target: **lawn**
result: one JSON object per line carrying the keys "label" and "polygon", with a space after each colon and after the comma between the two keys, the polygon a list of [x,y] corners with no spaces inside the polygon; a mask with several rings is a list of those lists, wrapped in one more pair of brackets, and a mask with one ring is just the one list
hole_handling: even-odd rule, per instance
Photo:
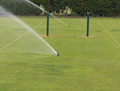
{"label": "lawn", "polygon": [[[32,17],[18,17],[25,23],[32,28],[48,43],[60,54],[60,56],[45,54],[36,54],[33,49],[33,53],[25,51],[24,53],[19,52],[17,53],[12,52],[12,53],[2,50],[0,54],[0,91],[120,91],[119,85],[120,77],[120,55],[119,57],[120,49],[120,45],[119,47],[120,39],[120,18],[90,18],[90,26],[89,31],[90,29],[89,37],[86,37],[87,19],[85,18],[58,18],[70,26],[67,27],[55,19],[50,17],[50,36],[46,38],[46,18]],[[4,43],[10,36],[5,36],[3,42],[3,37],[0,37],[2,41],[0,43],[0,47],[5,46]],[[4,30],[6,27],[0,27],[0,30]],[[6,34],[6,30],[1,33]],[[8,45],[5,49],[8,48],[11,52]],[[12,29],[7,29],[7,31],[10,30],[12,31]],[[38,27],[35,27],[39,24],[40,24]],[[2,20],[0,23],[2,24]],[[39,23],[43,22],[42,24]]]}

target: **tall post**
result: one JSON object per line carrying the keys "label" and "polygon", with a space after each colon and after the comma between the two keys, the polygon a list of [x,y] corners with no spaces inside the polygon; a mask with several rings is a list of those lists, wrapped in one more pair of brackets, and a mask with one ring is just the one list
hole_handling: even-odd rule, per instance
{"label": "tall post", "polygon": [[49,12],[47,12],[47,36],[49,36]]}
{"label": "tall post", "polygon": [[89,34],[89,12],[87,12],[87,35],[86,35],[88,38]]}

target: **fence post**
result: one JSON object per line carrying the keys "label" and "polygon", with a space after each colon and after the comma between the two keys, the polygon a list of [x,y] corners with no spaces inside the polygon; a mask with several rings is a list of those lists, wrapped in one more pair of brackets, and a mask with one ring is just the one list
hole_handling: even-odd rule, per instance
{"label": "fence post", "polygon": [[88,38],[89,34],[89,12],[87,12],[87,35],[86,35]]}
{"label": "fence post", "polygon": [[47,36],[49,36],[49,12],[47,12]]}

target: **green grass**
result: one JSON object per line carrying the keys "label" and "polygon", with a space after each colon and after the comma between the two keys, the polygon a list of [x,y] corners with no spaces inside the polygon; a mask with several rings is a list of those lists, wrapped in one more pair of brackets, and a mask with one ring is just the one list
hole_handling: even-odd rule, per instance
{"label": "green grass", "polygon": [[[27,53],[3,53],[5,54],[0,53],[0,91],[118,91],[120,90],[119,86],[120,76],[120,47],[105,31],[101,26],[99,23],[100,22],[109,33],[115,38],[118,43],[120,43],[120,22],[119,24],[120,19],[116,18],[90,18],[90,37],[85,37],[86,35],[86,26],[87,22],[86,18],[58,18],[63,21],[70,26],[69,28],[65,26],[53,18],[50,18],[50,35],[52,36],[47,37],[43,37],[56,51],[60,53],[60,57],[48,55],[43,55]],[[26,23],[32,28],[33,28],[38,24],[43,21],[45,22],[35,29],[35,31],[41,35],[46,35],[46,18],[19,18],[22,20]],[[16,71],[18,70],[19,72]]]}

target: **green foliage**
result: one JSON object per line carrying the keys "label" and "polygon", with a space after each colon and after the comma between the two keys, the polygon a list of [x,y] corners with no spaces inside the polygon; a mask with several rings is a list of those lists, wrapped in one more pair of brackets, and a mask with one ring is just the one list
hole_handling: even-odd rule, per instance
{"label": "green foliage", "polygon": [[[0,3],[0,5],[6,9],[7,10],[13,13],[13,14],[20,15],[40,15],[40,10],[36,7],[29,3],[25,0],[8,0],[10,1],[6,0],[1,0]],[[37,3],[36,1],[35,3]]]}
{"label": "green foliage", "polygon": [[[42,5],[45,9],[46,10],[50,12],[50,13],[53,12],[53,15],[55,11],[59,16],[60,11],[61,12],[65,14],[63,15],[67,15],[67,12],[66,7],[69,7],[71,12],[71,16],[73,13],[81,16],[85,16],[87,12],[90,12],[90,15],[93,16],[118,16],[120,13],[120,0],[34,0],[29,0],[39,6]],[[37,8],[29,3],[28,4],[27,0],[1,0],[0,3],[0,5],[5,7],[8,10],[17,15],[39,15],[43,12]],[[65,10],[66,12],[66,13],[64,12]],[[48,1],[49,1],[49,5],[48,2]]]}
{"label": "green foliage", "polygon": [[[119,8],[120,4],[120,0],[55,0],[49,0],[50,6],[49,4],[50,12],[52,12],[56,11],[58,14],[61,9],[62,11],[66,10],[66,6],[69,6],[67,7],[71,8],[71,13],[74,12],[76,13],[74,14],[82,15],[86,15],[86,12],[91,12],[89,13],[93,16],[98,16],[96,15],[103,16],[118,16],[120,14],[119,10],[120,12],[120,6]],[[42,3],[45,8],[47,9],[48,7],[48,1],[44,0],[46,1],[43,1],[47,3]],[[83,1],[83,5],[82,2],[82,1]]]}

